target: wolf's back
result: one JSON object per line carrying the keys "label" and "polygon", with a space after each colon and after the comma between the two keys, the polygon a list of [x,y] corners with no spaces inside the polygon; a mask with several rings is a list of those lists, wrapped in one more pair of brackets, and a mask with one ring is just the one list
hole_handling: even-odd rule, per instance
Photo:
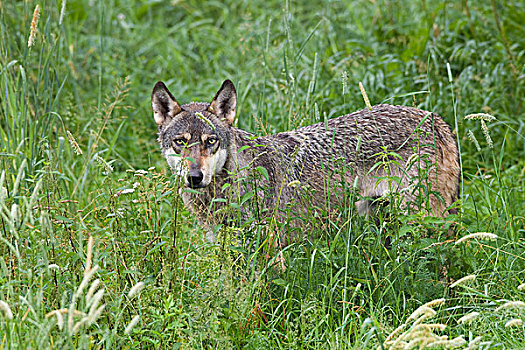
{"label": "wolf's back", "polygon": [[[354,182],[357,178],[362,196],[379,197],[388,191],[386,184],[377,180],[381,177],[396,176],[400,179],[400,189],[409,187],[419,177],[425,174],[432,187],[429,192],[438,190],[443,200],[439,199],[434,195],[430,202],[436,215],[442,214],[443,210],[457,200],[459,191],[459,157],[457,145],[449,126],[438,115],[415,108],[402,106],[378,105],[370,110],[366,109],[292,131],[269,136],[266,140],[279,152],[281,171],[288,174],[287,182],[296,180],[311,185],[316,191],[325,193],[332,190],[336,183],[341,181]],[[390,166],[376,166],[378,162],[390,162]],[[417,164],[409,164],[412,159],[417,159]]]}

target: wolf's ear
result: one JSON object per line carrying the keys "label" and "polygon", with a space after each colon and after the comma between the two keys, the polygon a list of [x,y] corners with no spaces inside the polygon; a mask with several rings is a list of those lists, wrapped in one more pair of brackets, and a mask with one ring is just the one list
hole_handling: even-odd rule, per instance
{"label": "wolf's ear", "polygon": [[208,111],[216,115],[220,118],[225,120],[229,125],[232,125],[234,121],[236,110],[237,97],[236,96],[236,90],[234,84],[229,80],[225,80],[209,106]]}
{"label": "wolf's ear", "polygon": [[160,126],[171,120],[176,114],[180,113],[182,109],[178,103],[169,91],[163,82],[158,81],[155,86],[152,93],[152,106],[154,114],[154,119],[158,126]]}

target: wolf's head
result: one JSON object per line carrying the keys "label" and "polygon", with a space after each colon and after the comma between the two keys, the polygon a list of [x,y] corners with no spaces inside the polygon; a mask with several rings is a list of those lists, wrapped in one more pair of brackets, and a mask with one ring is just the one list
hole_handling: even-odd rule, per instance
{"label": "wolf's head", "polygon": [[232,133],[232,125],[234,120],[236,108],[236,91],[234,85],[230,80],[226,79],[210,104],[195,102],[180,106],[163,82],[158,82],[153,89],[152,98],[152,104],[155,121],[159,128],[159,141],[161,145],[162,151],[174,173],[180,175],[184,179],[186,186],[194,188],[203,188],[210,184],[215,174],[221,173],[228,157]]}

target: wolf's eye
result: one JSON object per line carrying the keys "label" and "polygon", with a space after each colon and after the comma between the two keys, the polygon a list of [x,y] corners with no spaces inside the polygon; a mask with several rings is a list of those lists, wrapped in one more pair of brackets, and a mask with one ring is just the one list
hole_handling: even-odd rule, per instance
{"label": "wolf's eye", "polygon": [[187,141],[186,140],[186,139],[181,138],[179,139],[175,139],[173,142],[175,145],[181,147],[185,145]]}
{"label": "wolf's eye", "polygon": [[211,146],[212,145],[216,144],[217,142],[217,138],[213,137],[211,137],[207,139],[206,142],[207,144]]}

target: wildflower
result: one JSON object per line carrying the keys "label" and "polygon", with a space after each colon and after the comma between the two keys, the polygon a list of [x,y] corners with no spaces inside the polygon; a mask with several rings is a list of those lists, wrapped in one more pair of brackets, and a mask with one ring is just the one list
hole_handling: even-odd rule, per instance
{"label": "wildflower", "polygon": [[33,46],[37,33],[38,29],[37,28],[40,15],[40,6],[37,4],[34,11],[32,20],[31,25],[30,35],[28,41],[28,46],[29,48]]}
{"label": "wildflower", "polygon": [[144,286],[145,285],[144,282],[138,282],[132,287],[128,293],[128,297],[131,298],[133,298],[136,294],[140,292]]}
{"label": "wildflower", "polygon": [[523,284],[521,284],[516,288],[520,291],[521,291],[525,290],[525,283],[521,283]]}
{"label": "wildflower", "polygon": [[127,335],[131,332],[132,328],[139,322],[140,318],[140,316],[136,314],[130,322],[125,329],[124,334]]}
{"label": "wildflower", "polygon": [[133,189],[135,189],[140,186],[140,183],[139,182],[135,182],[133,185]]}
{"label": "wildflower", "polygon": [[497,235],[492,233],[486,232],[479,232],[475,233],[469,234],[461,238],[457,241],[456,240],[455,245],[459,244],[467,240],[474,238],[488,240],[495,240],[499,237]]}
{"label": "wildflower", "polygon": [[476,279],[476,275],[468,275],[454,282],[450,287],[450,288],[454,288],[455,287]]}
{"label": "wildflower", "polygon": [[3,313],[5,318],[9,320],[12,320],[13,318],[13,314],[11,309],[7,303],[1,300],[0,301],[0,309]]}
{"label": "wildflower", "polygon": [[458,319],[457,323],[460,324],[468,323],[473,320],[479,317],[480,313],[478,312],[471,312]]}
{"label": "wildflower", "polygon": [[359,87],[366,105],[369,110],[372,110],[372,107],[370,103],[369,99],[362,83],[360,81],[359,83]]}

